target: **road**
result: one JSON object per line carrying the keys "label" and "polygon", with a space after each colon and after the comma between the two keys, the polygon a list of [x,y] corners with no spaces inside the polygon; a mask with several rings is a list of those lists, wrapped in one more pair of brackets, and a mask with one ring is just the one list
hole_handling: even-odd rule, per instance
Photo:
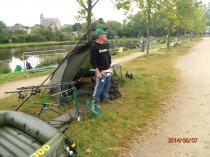
{"label": "road", "polygon": [[[127,156],[134,157],[210,157],[210,88],[210,38],[205,38],[198,44],[191,49],[189,54],[179,58],[175,66],[180,72],[180,76],[178,79],[178,86],[174,92],[170,97],[167,103],[167,111],[162,114],[162,119],[157,121],[155,125],[151,126],[149,130],[140,137],[137,140],[133,145],[130,151]],[[180,138],[196,138],[193,140],[191,139],[190,143],[179,143]],[[169,143],[169,138],[173,141],[176,137],[178,143],[171,141],[173,143]]]}

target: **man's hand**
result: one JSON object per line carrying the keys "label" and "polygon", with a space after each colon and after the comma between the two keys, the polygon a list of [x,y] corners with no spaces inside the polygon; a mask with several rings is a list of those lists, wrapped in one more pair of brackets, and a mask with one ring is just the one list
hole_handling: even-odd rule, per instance
{"label": "man's hand", "polygon": [[96,74],[97,78],[101,79],[103,77],[101,73],[97,67],[96,72]]}

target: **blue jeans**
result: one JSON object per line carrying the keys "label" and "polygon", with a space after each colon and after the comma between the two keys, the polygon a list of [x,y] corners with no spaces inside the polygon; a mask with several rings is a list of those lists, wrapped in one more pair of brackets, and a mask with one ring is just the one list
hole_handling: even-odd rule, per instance
{"label": "blue jeans", "polygon": [[100,78],[96,78],[96,82],[93,95],[94,103],[97,104],[99,103],[101,98],[106,99],[104,100],[109,99],[110,99],[109,93],[111,82],[111,76],[104,76],[103,74],[103,77],[99,79]]}
{"label": "blue jeans", "polygon": [[140,44],[140,51],[143,52],[144,52],[145,46],[144,44]]}

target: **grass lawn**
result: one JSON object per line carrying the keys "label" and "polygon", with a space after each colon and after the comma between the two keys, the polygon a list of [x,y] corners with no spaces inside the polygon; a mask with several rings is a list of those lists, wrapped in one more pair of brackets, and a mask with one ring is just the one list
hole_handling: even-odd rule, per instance
{"label": "grass lawn", "polygon": [[[177,82],[176,80],[178,72],[173,66],[176,59],[179,56],[187,53],[190,47],[199,41],[196,40],[192,41],[186,41],[175,47],[168,49],[161,49],[160,53],[138,58],[131,62],[127,63],[123,66],[124,71],[128,71],[134,73],[137,79],[135,80],[126,80],[121,89],[122,94],[122,98],[119,99],[108,105],[103,105],[102,109],[103,115],[99,118],[88,117],[79,122],[74,122],[69,126],[69,130],[65,133],[68,135],[74,140],[78,147],[79,155],[81,157],[106,157],[117,156],[130,148],[132,140],[139,135],[144,132],[149,124],[160,116],[162,104],[173,90]],[[0,109],[14,109],[18,102],[13,95],[10,98],[0,99]],[[30,113],[34,110],[37,110],[37,107],[30,105],[26,105],[23,109],[25,112]]]}

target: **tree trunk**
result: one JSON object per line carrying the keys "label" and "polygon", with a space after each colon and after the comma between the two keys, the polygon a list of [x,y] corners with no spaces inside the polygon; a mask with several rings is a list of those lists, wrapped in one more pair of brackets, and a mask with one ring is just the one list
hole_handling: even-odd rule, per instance
{"label": "tree trunk", "polygon": [[167,41],[167,48],[170,48],[170,26],[168,26],[168,30]]}
{"label": "tree trunk", "polygon": [[87,40],[88,42],[91,38],[91,33],[90,35],[91,31],[90,33],[90,27],[92,20],[92,1],[90,0],[88,0],[87,16],[86,23],[87,21]]}
{"label": "tree trunk", "polygon": [[191,31],[190,35],[190,39],[192,42],[193,38],[193,33]]}
{"label": "tree trunk", "polygon": [[177,44],[179,44],[180,32],[178,30],[177,37]]}
{"label": "tree trunk", "polygon": [[147,15],[147,22],[148,20],[147,29],[147,55],[149,55],[150,47],[150,36],[151,22],[151,8],[152,7],[148,6]]}

